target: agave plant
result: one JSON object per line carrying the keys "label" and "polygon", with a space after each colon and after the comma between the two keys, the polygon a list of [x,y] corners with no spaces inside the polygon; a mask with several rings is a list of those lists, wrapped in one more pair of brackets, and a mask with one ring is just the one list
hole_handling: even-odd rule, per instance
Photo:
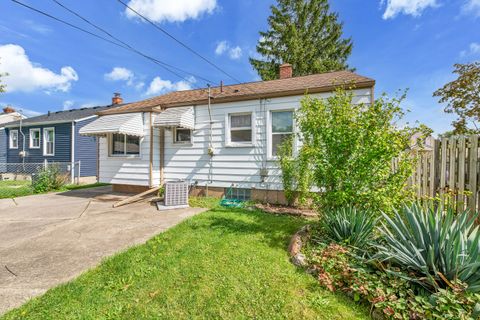
{"label": "agave plant", "polygon": [[480,236],[479,227],[474,225],[475,217],[467,211],[457,214],[453,210],[430,206],[426,208],[419,204],[411,205],[405,205],[401,211],[395,211],[392,219],[387,215],[383,215],[386,221],[380,228],[384,243],[378,246],[378,257],[406,270],[412,276],[411,280],[418,282],[428,288],[437,289],[441,287],[451,286],[458,280],[468,285],[467,291],[480,292]]}
{"label": "agave plant", "polygon": [[344,207],[328,212],[322,216],[323,220],[322,223],[327,236],[336,242],[352,246],[357,248],[364,249],[373,236],[373,232],[377,223],[377,220],[372,213],[366,210],[362,210],[351,207]]}

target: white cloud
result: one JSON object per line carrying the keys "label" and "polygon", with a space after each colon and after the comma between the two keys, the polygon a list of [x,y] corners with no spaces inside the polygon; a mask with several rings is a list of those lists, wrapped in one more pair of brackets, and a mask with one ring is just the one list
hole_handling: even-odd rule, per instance
{"label": "white cloud", "polygon": [[67,100],[63,102],[63,110],[70,110],[73,105],[74,105],[74,101],[70,100]]}
{"label": "white cloud", "polygon": [[222,55],[228,48],[228,44],[226,40],[218,42],[218,43],[215,50],[215,54],[218,55]]}
{"label": "white cloud", "polygon": [[465,14],[471,14],[475,16],[476,17],[480,17],[480,0],[467,0],[465,4],[462,7],[462,12]]}
{"label": "white cloud", "polygon": [[229,57],[234,60],[239,59],[242,55],[242,49],[238,46],[235,47],[230,49],[229,52]]}
{"label": "white cloud", "polygon": [[460,54],[461,57],[473,56],[480,55],[480,43],[473,42],[471,43],[470,44],[468,50],[461,51]]}
{"label": "white cloud", "polygon": [[243,54],[242,50],[239,46],[233,47],[231,47],[229,43],[225,40],[221,41],[219,41],[215,49],[215,54],[219,56],[225,54],[223,53],[228,53],[229,57],[234,60],[239,59],[242,55]]}
{"label": "white cloud", "polygon": [[2,79],[5,83],[7,87],[7,92],[21,91],[28,92],[34,91],[40,89],[47,91],[60,91],[67,92],[71,87],[71,83],[78,80],[79,78],[75,70],[70,66],[65,66],[60,69],[60,73],[58,74],[46,68],[41,67],[38,63],[34,63],[30,61],[24,50],[21,46],[12,44],[0,45],[0,56],[1,60],[0,67],[0,73],[6,73],[10,74]]}
{"label": "white cloud", "polygon": [[114,67],[111,72],[104,74],[104,78],[107,80],[112,81],[126,81],[131,84],[132,81],[134,77],[134,75],[132,71],[126,68],[122,67]]}
{"label": "white cloud", "polygon": [[434,7],[438,6],[437,0],[382,0],[381,2],[383,5],[386,1],[386,9],[383,15],[383,19],[388,19],[393,18],[402,13],[408,15],[414,16],[415,17],[420,16],[423,11],[429,7]]}
{"label": "white cloud", "polygon": [[163,80],[158,76],[153,79],[148,88],[145,95],[153,95],[162,94],[171,91],[182,91],[191,89],[191,83],[196,81],[194,77],[190,77],[189,81],[183,80],[177,82],[173,82],[169,80]]}
{"label": "white cloud", "polygon": [[[165,21],[172,22],[182,22],[188,19],[196,19],[205,14],[211,14],[217,6],[216,0],[176,0],[172,1],[158,0],[130,0],[127,5],[147,18],[156,22],[161,22]],[[136,16],[138,15],[127,8],[125,10],[127,17],[136,19],[140,17]]]}

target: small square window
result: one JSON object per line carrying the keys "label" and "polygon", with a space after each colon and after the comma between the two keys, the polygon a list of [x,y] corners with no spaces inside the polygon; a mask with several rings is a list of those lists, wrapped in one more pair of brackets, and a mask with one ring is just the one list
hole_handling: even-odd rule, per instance
{"label": "small square window", "polygon": [[175,128],[174,131],[174,143],[191,143],[191,140],[192,130],[183,128]]}
{"label": "small square window", "polygon": [[248,145],[252,144],[253,137],[252,122],[252,113],[242,113],[240,114],[229,114],[229,141],[227,141],[228,144],[239,145]]}

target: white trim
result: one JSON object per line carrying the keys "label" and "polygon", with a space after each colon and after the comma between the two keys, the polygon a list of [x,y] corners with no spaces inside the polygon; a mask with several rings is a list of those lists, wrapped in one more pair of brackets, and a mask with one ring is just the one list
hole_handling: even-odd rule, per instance
{"label": "white trim", "polygon": [[[41,138],[42,134],[41,133],[41,129],[39,128],[30,128],[29,131],[29,149],[40,149],[41,147]],[[39,142],[38,146],[33,146],[32,132],[35,132],[36,130],[39,134]]]}
{"label": "white trim", "polygon": [[[55,139],[56,141],[55,128],[53,127],[45,127],[47,128],[43,128],[43,138],[44,136],[43,142],[44,140],[43,147],[43,156],[55,156]],[[51,130],[53,130],[53,153],[51,154],[47,154],[46,150],[47,148],[47,132]]]}
{"label": "white trim", "polygon": [[[277,112],[281,112],[290,111],[293,113],[292,118],[292,130],[291,134],[295,135],[294,136],[294,140],[293,151],[294,153],[296,150],[297,144],[295,136],[296,130],[295,113],[295,109],[293,108],[271,108],[268,110],[267,123],[267,160],[269,161],[273,161],[278,160],[278,156],[276,156],[272,155],[272,150],[273,146],[272,141],[272,113]],[[283,134],[287,134],[289,133],[285,133]]]}
{"label": "white trim", "polygon": [[[18,130],[14,129],[16,130],[10,130],[9,133],[9,149],[18,149],[19,143],[19,134]],[[16,134],[16,140],[17,144],[16,147],[13,147],[12,144],[12,133],[15,132]]]}
{"label": "white trim", "polygon": [[114,154],[112,153],[113,145],[112,146],[113,139],[113,135],[118,133],[110,133],[107,138],[108,148],[108,157],[111,158],[126,158],[130,159],[135,158],[141,158],[142,153],[141,148],[142,143],[144,139],[145,138],[131,135],[131,137],[135,137],[139,139],[139,153],[137,154],[126,154],[126,134],[123,134],[125,139],[124,140],[123,145],[124,143],[124,153],[122,154]]}
{"label": "white trim", "polygon": [[[237,112],[227,113],[225,116],[225,147],[254,147],[256,143],[256,119],[254,111],[248,111],[244,112]],[[237,116],[236,115],[251,115],[251,127],[237,128],[235,129],[239,130],[251,130],[251,142],[231,142],[231,115]]]}
{"label": "white trim", "polygon": [[[173,144],[178,145],[192,145],[193,143],[193,130],[181,127],[174,127],[172,131],[173,135]],[[190,132],[190,141],[177,141],[177,134],[176,136],[177,129],[184,130],[189,130]]]}
{"label": "white trim", "polygon": [[74,123],[83,121],[93,118],[98,117],[98,115],[93,115],[91,116],[90,116],[74,120],[73,122],[76,122]]}

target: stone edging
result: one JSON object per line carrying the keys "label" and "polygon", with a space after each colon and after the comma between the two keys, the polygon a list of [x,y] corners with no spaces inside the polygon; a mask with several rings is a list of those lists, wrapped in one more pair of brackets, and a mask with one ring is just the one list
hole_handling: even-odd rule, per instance
{"label": "stone edging", "polygon": [[306,225],[295,233],[291,239],[288,249],[288,252],[291,258],[293,264],[299,267],[303,267],[307,266],[306,256],[300,251],[304,245],[310,237],[310,225]]}

